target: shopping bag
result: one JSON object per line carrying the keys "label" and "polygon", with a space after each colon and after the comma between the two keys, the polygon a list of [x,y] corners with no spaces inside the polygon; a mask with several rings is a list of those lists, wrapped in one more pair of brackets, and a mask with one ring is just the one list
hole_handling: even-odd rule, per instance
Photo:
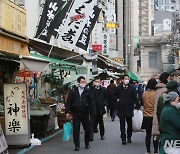
{"label": "shopping bag", "polygon": [[70,137],[72,133],[72,123],[70,122],[66,122],[65,124],[64,122],[63,129],[63,141],[69,141]]}
{"label": "shopping bag", "polygon": [[141,129],[143,118],[143,114],[141,110],[136,110],[135,108],[134,113],[134,117],[132,119],[132,127],[134,132],[140,132],[143,130]]}

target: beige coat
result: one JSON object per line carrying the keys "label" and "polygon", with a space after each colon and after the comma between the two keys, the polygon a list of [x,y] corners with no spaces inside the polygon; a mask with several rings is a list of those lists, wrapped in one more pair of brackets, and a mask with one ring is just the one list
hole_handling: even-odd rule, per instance
{"label": "beige coat", "polygon": [[163,93],[167,91],[166,85],[162,83],[158,83],[156,86],[156,90],[157,89],[155,93],[155,97],[154,110],[153,121],[152,130],[152,134],[155,135],[159,135],[160,134],[158,121],[157,116],[157,106],[159,98],[159,97],[163,95]]}
{"label": "beige coat", "polygon": [[155,96],[155,90],[148,90],[144,92],[142,96],[143,106],[143,116],[148,117],[153,117],[154,110]]}

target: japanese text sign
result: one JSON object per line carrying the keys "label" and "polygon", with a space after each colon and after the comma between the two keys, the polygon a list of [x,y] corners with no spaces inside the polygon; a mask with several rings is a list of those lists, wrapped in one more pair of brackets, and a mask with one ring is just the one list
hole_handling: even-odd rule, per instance
{"label": "japanese text sign", "polygon": [[91,13],[93,8],[95,4],[95,0],[75,0],[73,5],[70,11],[64,24],[63,28],[61,32],[61,34],[58,39],[59,44],[64,46],[65,47],[69,48],[70,50],[74,49],[74,48],[79,37],[86,23],[89,18],[90,13]]}
{"label": "japanese text sign", "polygon": [[13,135],[28,134],[28,120],[27,107],[28,109],[27,102],[26,84],[22,83],[20,84],[4,84],[4,98],[5,116],[5,125],[6,135]]}

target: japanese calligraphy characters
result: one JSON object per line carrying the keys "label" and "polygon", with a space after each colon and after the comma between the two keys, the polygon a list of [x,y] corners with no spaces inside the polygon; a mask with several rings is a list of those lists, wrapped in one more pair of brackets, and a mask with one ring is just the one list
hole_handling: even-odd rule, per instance
{"label": "japanese calligraphy characters", "polygon": [[97,19],[101,10],[102,9],[100,9],[96,6],[94,6],[92,13],[91,13],[87,22],[82,31],[78,41],[77,40],[76,46],[86,51],[87,49],[90,38],[90,35],[93,29]]}
{"label": "japanese calligraphy characters", "polygon": [[64,24],[63,29],[62,28],[61,34],[58,39],[58,42],[65,47],[69,48],[70,50],[74,49],[74,48],[79,37],[89,17],[90,13],[91,13],[96,1],[94,0],[75,0],[73,5],[70,11]]}
{"label": "japanese calligraphy characters", "polygon": [[27,133],[28,129],[27,103],[26,84],[5,84],[4,87],[4,94],[5,112],[5,123],[6,133],[7,135],[18,134],[23,134]]}
{"label": "japanese calligraphy characters", "polygon": [[49,28],[53,25],[51,24],[57,14],[58,12],[59,14],[60,8],[61,10],[65,2],[61,0],[46,0],[46,3],[45,3],[42,15],[38,28],[37,32],[35,37],[48,42],[50,41],[51,34],[49,34]]}
{"label": "japanese calligraphy characters", "polygon": [[103,50],[102,54],[107,55],[109,52],[109,34],[108,33],[104,33],[103,36]]}

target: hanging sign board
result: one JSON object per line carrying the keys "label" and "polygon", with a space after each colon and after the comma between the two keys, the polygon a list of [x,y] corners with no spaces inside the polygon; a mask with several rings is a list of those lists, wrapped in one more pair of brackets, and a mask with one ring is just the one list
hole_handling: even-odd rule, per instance
{"label": "hanging sign board", "polygon": [[28,112],[27,95],[27,88],[25,83],[20,83],[22,84],[4,84],[4,97],[5,117],[5,132],[8,145],[29,145],[30,138],[29,120]]}

